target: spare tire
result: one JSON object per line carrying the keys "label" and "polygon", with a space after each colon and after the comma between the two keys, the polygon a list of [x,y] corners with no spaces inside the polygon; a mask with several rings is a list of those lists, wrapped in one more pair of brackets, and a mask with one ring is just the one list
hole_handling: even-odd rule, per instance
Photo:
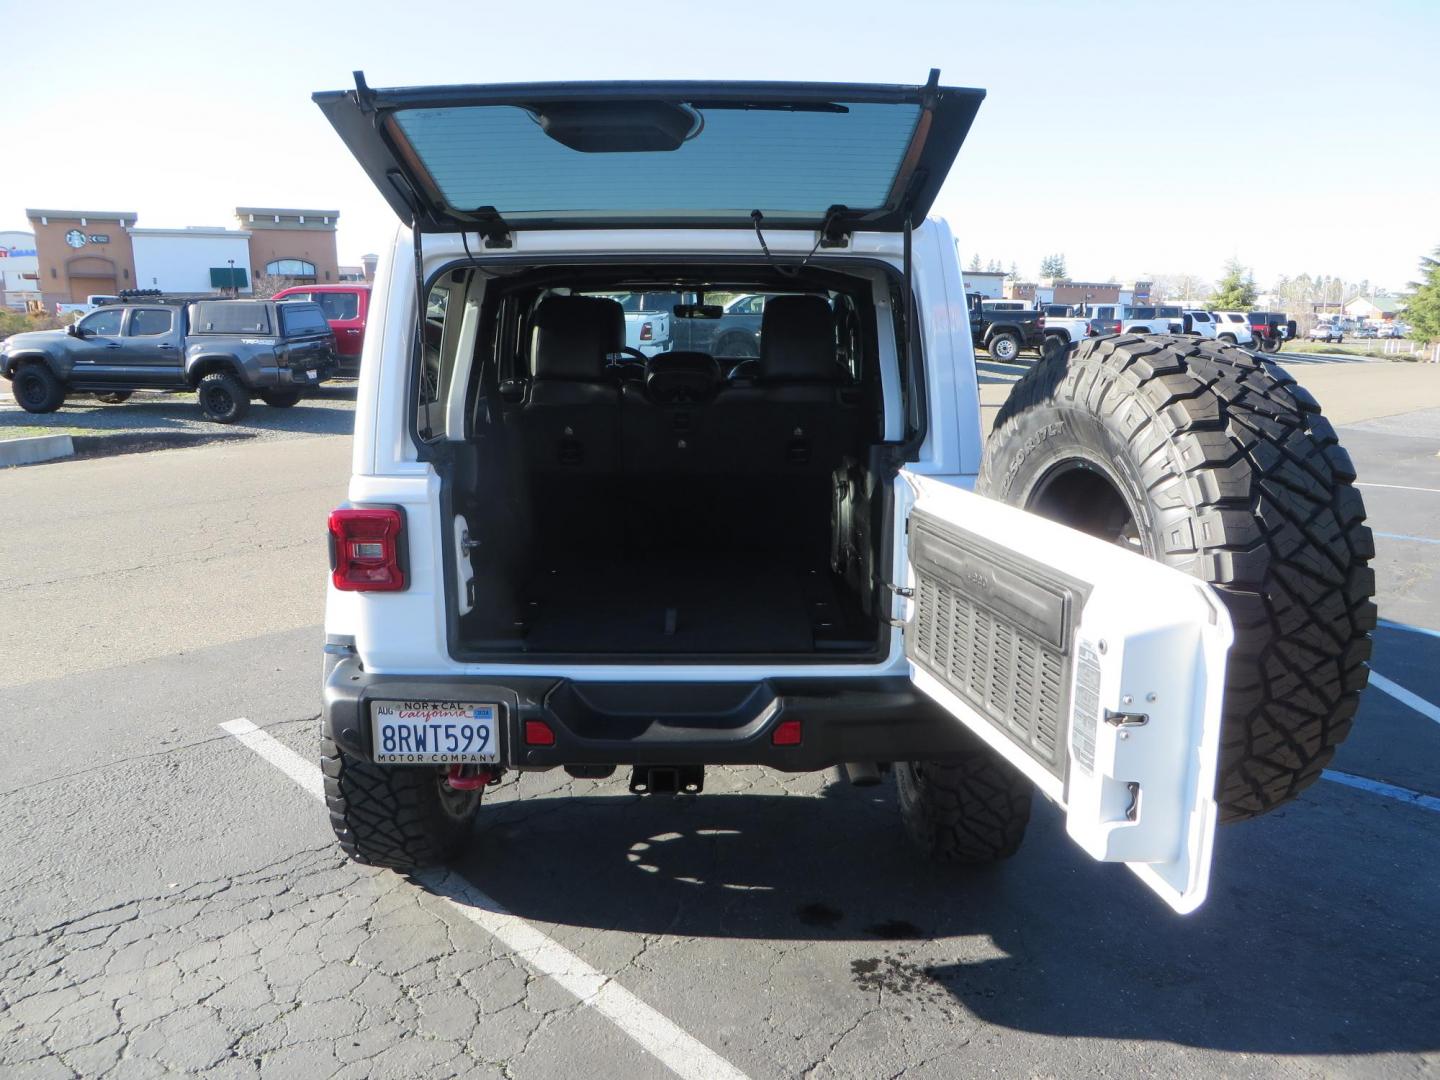
{"label": "spare tire", "polygon": [[1181,337],[1124,335],[1087,341],[1067,356],[1042,362],[1018,380],[989,438],[976,490],[1101,537],[1123,543],[1213,584],[1228,606],[1237,636],[1228,660],[1217,791],[1222,822],[1257,817],[1294,797],[1316,780],[1349,730],[1368,677],[1369,633],[1375,626],[1373,545],[1351,462],[1312,396],[1272,362],[1230,345]]}

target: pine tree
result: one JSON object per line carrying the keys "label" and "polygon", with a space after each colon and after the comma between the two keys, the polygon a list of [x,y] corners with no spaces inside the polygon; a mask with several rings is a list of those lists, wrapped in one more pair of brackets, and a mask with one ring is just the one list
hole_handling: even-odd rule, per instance
{"label": "pine tree", "polygon": [[1412,291],[1407,296],[1400,317],[1409,326],[1412,337],[1425,342],[1440,339],[1440,246],[1429,255],[1420,257],[1421,281],[1410,283]]}
{"label": "pine tree", "polygon": [[976,272],[981,271],[982,267],[981,257],[977,254],[973,254],[967,269]]}
{"label": "pine tree", "polygon": [[1063,280],[1067,278],[1067,271],[1064,253],[1058,253],[1046,256],[1041,260],[1039,277]]}
{"label": "pine tree", "polygon": [[1236,259],[1231,259],[1226,263],[1224,276],[1217,285],[1215,294],[1207,303],[1207,309],[1215,310],[1250,311],[1257,303],[1257,288],[1252,276],[1248,273],[1247,268]]}

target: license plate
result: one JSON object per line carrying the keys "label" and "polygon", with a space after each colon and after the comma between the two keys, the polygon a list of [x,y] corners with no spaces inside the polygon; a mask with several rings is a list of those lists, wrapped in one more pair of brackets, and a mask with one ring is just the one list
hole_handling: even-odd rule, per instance
{"label": "license plate", "polygon": [[495,704],[422,701],[371,701],[374,760],[379,763],[418,764],[496,763],[499,759],[497,724],[498,708]]}
{"label": "license plate", "polygon": [[307,370],[306,375],[307,379],[314,381],[318,380],[318,372],[314,370]]}

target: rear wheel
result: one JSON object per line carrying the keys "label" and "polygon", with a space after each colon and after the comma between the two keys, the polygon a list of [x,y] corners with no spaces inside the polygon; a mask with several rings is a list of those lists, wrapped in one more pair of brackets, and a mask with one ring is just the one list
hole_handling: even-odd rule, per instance
{"label": "rear wheel", "polygon": [[986,349],[991,358],[999,362],[1012,363],[1017,359],[1020,349],[1020,339],[1011,332],[1000,332],[993,336]]}
{"label": "rear wheel", "polygon": [[65,398],[64,385],[44,363],[31,362],[23,365],[14,372],[12,382],[12,394],[15,400],[25,411],[38,414],[53,412],[63,404]]}
{"label": "rear wheel", "polygon": [[1259,816],[1312,785],[1348,733],[1368,675],[1369,633],[1375,623],[1372,539],[1350,460],[1313,398],[1276,364],[1227,345],[1182,338],[1120,336],[1086,343],[1062,361],[1041,364],[1018,382],[995,422],[976,490],[1123,545],[1211,582],[1229,608],[1236,636],[1228,661],[1216,797],[1226,822]]}
{"label": "rear wheel", "polygon": [[232,424],[241,420],[248,412],[250,401],[248,392],[242,383],[233,375],[227,372],[214,372],[203,377],[198,384],[197,391],[200,406],[206,418],[218,423]]}
{"label": "rear wheel", "polygon": [[895,769],[902,822],[911,840],[924,856],[939,862],[982,864],[996,861],[1014,854],[1021,844],[1030,815],[1034,784],[976,737],[967,733],[974,747],[959,759],[942,762],[897,762]]}
{"label": "rear wheel", "polygon": [[1070,343],[1067,338],[1059,334],[1052,334],[1045,337],[1040,352],[1042,359],[1053,359],[1063,355]]}
{"label": "rear wheel", "polygon": [[1226,333],[1227,334],[1220,334],[1218,340],[1223,343],[1233,346],[1237,344],[1237,340],[1235,335]]}
{"label": "rear wheel", "polygon": [[295,406],[302,398],[302,391],[298,389],[268,389],[259,391],[260,398],[269,406],[279,408],[286,408]]}
{"label": "rear wheel", "polygon": [[348,755],[328,738],[322,737],[322,763],[326,801],[335,834],[344,853],[357,862],[407,871],[442,863],[460,850],[468,839],[483,789],[468,791],[453,790],[446,781],[446,766],[382,766]]}
{"label": "rear wheel", "polygon": [[102,403],[111,404],[119,404],[129,400],[132,395],[132,391],[117,391],[97,394],[96,399]]}

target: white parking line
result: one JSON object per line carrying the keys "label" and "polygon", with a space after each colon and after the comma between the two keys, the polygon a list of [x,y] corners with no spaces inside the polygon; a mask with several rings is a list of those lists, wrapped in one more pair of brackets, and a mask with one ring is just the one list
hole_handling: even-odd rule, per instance
{"label": "white parking line", "polygon": [[[597,1010],[675,1074],[685,1080],[748,1080],[747,1075],[606,975],[522,919],[514,915],[459,875],[443,870],[416,877],[461,915],[499,940],[530,967],[552,979],[584,1004]],[[321,802],[324,798],[323,777],[319,767],[278,742],[247,719],[239,718],[219,726],[297,783],[306,792]]]}
{"label": "white parking line", "polygon": [[1366,482],[1355,481],[1353,486],[1391,489],[1413,491],[1429,493],[1440,494],[1440,489],[1423,487]]}
{"label": "white parking line", "polygon": [[1326,769],[1321,775],[1327,780],[1429,810],[1440,813],[1440,798],[1428,795],[1405,788],[1368,778]]}
{"label": "white parking line", "polygon": [[1369,675],[1369,685],[1387,694],[1436,723],[1440,723],[1440,707],[1420,697],[1409,690],[1380,675],[1372,669]]}
{"label": "white parking line", "polygon": [[1375,531],[1372,536],[1388,539],[1394,539],[1402,541],[1429,544],[1440,544],[1440,538],[1421,537],[1410,535]]}

